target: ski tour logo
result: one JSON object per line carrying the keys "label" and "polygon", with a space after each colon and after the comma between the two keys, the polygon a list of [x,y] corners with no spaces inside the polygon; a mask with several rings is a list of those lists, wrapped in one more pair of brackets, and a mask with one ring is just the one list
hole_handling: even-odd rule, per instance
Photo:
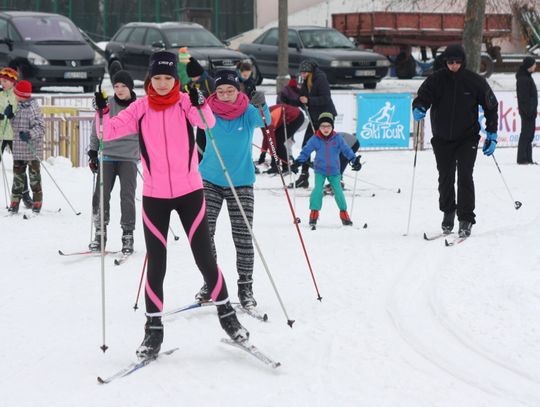
{"label": "ski tour logo", "polygon": [[390,139],[405,140],[406,138],[405,126],[398,120],[393,118],[396,112],[396,106],[389,101],[386,101],[384,105],[375,114],[371,115],[363,125],[360,134],[361,138],[366,140],[373,139],[379,140],[384,139]]}

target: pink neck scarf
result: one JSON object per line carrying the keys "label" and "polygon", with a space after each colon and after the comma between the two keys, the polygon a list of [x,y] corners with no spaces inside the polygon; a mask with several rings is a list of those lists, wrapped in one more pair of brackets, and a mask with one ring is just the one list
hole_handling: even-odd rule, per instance
{"label": "pink neck scarf", "polygon": [[235,102],[233,103],[220,101],[217,97],[216,93],[211,94],[207,100],[207,101],[212,110],[215,114],[223,119],[228,120],[233,120],[239,117],[244,114],[248,107],[249,103],[249,98],[244,93],[240,92]]}

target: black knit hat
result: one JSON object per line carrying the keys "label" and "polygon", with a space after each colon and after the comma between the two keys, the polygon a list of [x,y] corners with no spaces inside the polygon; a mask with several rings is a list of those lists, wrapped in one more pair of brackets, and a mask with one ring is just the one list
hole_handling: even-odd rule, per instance
{"label": "black knit hat", "polygon": [[113,86],[117,83],[121,83],[127,86],[128,87],[130,91],[132,91],[134,87],[134,82],[131,76],[128,71],[123,70],[121,70],[114,74],[112,78],[112,82]]}
{"label": "black knit hat", "polygon": [[299,72],[313,72],[317,66],[318,66],[316,62],[312,60],[302,60],[299,67]]}
{"label": "black knit hat", "polygon": [[231,85],[239,90],[240,88],[239,79],[235,71],[229,70],[221,70],[215,73],[214,79],[216,88],[221,85]]}
{"label": "black knit hat", "polygon": [[530,56],[528,56],[523,59],[522,64],[523,69],[528,69],[533,66],[536,62],[535,58]]}
{"label": "black knit hat", "polygon": [[159,51],[152,54],[150,59],[149,70],[149,76],[152,77],[158,75],[168,75],[178,79],[177,64],[177,55],[166,51]]}
{"label": "black knit hat", "polygon": [[204,69],[196,59],[192,57],[190,57],[188,62],[186,66],[186,71],[187,75],[191,78],[197,77],[203,74],[204,73]]}
{"label": "black knit hat", "polygon": [[323,122],[329,123],[333,126],[331,127],[334,128],[334,116],[331,114],[333,113],[325,112],[323,114],[322,112],[318,118],[319,127]]}

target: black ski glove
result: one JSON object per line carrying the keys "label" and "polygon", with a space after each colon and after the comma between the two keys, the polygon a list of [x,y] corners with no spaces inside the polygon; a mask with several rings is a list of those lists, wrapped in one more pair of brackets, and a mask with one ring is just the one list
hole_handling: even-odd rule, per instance
{"label": "black ski glove", "polygon": [[108,105],[108,100],[104,92],[95,92],[94,95],[93,106],[95,110],[100,110],[104,112],[105,113],[109,110],[107,109]]}
{"label": "black ski glove", "polygon": [[4,111],[4,115],[9,119],[12,119],[14,116],[13,110],[13,106],[10,104],[8,104],[5,109]]}
{"label": "black ski glove", "polygon": [[204,95],[202,93],[199,89],[194,86],[191,86],[189,90],[189,95],[192,106],[197,107],[204,105],[205,101]]}
{"label": "black ski glove", "polygon": [[96,150],[90,150],[88,151],[89,161],[89,166],[91,170],[93,173],[97,173],[98,171],[99,166],[98,153]]}
{"label": "black ski glove", "polygon": [[290,170],[295,174],[299,173],[298,172],[299,167],[302,165],[296,158],[290,166]]}
{"label": "black ski glove", "polygon": [[21,141],[28,142],[31,138],[30,132],[26,131],[20,131],[19,133],[19,137]]}
{"label": "black ski glove", "polygon": [[358,171],[361,169],[362,165],[360,161],[361,156],[359,155],[354,159],[350,161],[350,165],[351,165],[353,171]]}

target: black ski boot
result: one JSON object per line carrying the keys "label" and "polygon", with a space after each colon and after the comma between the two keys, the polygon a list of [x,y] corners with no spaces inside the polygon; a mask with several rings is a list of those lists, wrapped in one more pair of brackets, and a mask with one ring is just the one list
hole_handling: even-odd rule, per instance
{"label": "black ski boot", "polygon": [[199,291],[195,296],[195,298],[197,301],[202,303],[210,301],[210,292],[206,283],[205,282]]}
{"label": "black ski boot", "polygon": [[222,305],[218,305],[217,308],[219,318],[221,326],[231,339],[237,342],[243,342],[249,340],[249,333],[240,323],[237,318],[236,313],[228,300],[227,303]]}
{"label": "black ski boot", "polygon": [[268,170],[264,171],[264,174],[273,175],[278,174],[279,172],[277,165],[271,165],[271,166]]}
{"label": "black ski boot", "polygon": [[260,165],[264,163],[265,163],[266,157],[266,152],[262,151],[257,162],[258,165]]}
{"label": "black ski boot", "polygon": [[129,255],[133,253],[134,249],[134,241],[133,230],[123,230],[122,241],[122,253],[125,254]]}
{"label": "black ski boot", "polygon": [[458,233],[459,237],[469,237],[471,234],[472,222],[466,221],[459,221],[459,229]]}
{"label": "black ski boot", "polygon": [[257,303],[253,296],[253,291],[252,287],[253,281],[251,276],[241,275],[238,281],[238,296],[241,306],[245,308],[252,308],[257,306]]}
{"label": "black ski boot", "polygon": [[163,325],[161,321],[161,317],[147,317],[147,321],[145,325],[145,335],[143,340],[136,352],[137,357],[141,359],[152,358],[156,358],[160,350],[164,335],[164,330]]}
{"label": "black ski boot", "polygon": [[[308,178],[308,174],[302,173],[296,181],[295,180],[294,187],[299,188],[308,188],[309,186]],[[289,188],[293,188],[293,184],[291,184],[290,183]]]}
{"label": "black ski boot", "polygon": [[[102,235],[101,229],[97,228],[96,229],[94,239],[88,246],[91,252],[92,251],[97,252],[101,251],[101,233]],[[104,238],[105,245],[106,247],[107,236],[106,231],[105,229]]]}
{"label": "black ski boot", "polygon": [[32,199],[28,190],[27,190],[23,192],[22,196],[22,200],[25,207],[25,208],[29,209],[33,207],[33,199]]}
{"label": "black ski boot", "polygon": [[455,211],[451,211],[449,212],[445,212],[443,218],[442,225],[441,223],[442,230],[444,234],[450,234],[452,231],[454,227]]}

